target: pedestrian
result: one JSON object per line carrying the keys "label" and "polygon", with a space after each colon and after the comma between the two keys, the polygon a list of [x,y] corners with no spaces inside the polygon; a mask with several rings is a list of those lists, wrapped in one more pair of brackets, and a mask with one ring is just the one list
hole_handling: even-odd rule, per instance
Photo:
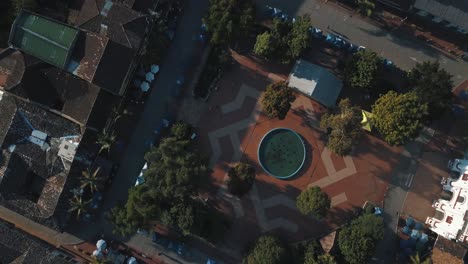
{"label": "pedestrian", "polygon": [[330,26],[328,24],[327,27],[328,31],[330,28]]}

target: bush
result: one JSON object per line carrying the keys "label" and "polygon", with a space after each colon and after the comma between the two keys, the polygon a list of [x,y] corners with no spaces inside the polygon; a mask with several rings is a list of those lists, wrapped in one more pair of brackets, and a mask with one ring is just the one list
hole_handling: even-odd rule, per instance
{"label": "bush", "polygon": [[179,140],[185,140],[190,138],[191,134],[191,126],[184,122],[180,121],[172,125],[171,130],[171,134],[176,138]]}
{"label": "bush", "polygon": [[321,218],[325,217],[331,205],[331,200],[327,194],[321,190],[321,188],[317,186],[312,187],[307,189],[301,192],[296,201],[296,205],[300,212],[305,215],[312,214],[316,217]]}
{"label": "bush", "polygon": [[258,239],[253,249],[244,261],[248,264],[280,264],[287,263],[287,251],[276,237],[266,235],[268,236],[263,236]]}
{"label": "bush", "polygon": [[251,165],[244,163],[238,163],[230,169],[228,173],[229,179],[227,183],[229,189],[231,193],[240,197],[249,191],[255,179],[256,173],[255,175],[255,170]]}
{"label": "bush", "polygon": [[261,99],[261,103],[264,110],[269,118],[275,118],[284,119],[286,116],[291,106],[291,103],[295,100],[295,96],[294,96],[292,91],[285,82],[281,82],[268,85],[265,92],[263,94]]}

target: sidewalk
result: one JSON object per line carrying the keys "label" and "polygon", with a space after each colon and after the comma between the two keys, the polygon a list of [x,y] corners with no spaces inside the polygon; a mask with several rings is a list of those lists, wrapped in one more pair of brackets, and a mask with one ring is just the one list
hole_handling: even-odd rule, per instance
{"label": "sidewalk", "polygon": [[398,223],[399,215],[403,208],[407,195],[408,191],[411,186],[412,179],[418,167],[419,161],[424,145],[428,143],[432,136],[431,130],[424,128],[416,140],[407,144],[404,148],[397,166],[394,170],[392,181],[385,196],[383,208],[383,215],[385,227],[384,238],[378,243],[375,255],[372,259],[372,263],[393,264],[397,253],[397,239],[396,228]]}

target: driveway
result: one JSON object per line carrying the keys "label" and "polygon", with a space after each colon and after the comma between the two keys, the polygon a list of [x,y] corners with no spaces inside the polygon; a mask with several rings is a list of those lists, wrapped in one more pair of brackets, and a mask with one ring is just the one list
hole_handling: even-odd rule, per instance
{"label": "driveway", "polygon": [[[178,30],[156,80],[149,96],[145,104],[145,108],[131,138],[126,151],[123,156],[119,170],[112,184],[107,192],[102,209],[103,212],[107,212],[120,201],[126,201],[128,196],[128,189],[134,185],[136,178],[140,171],[144,163],[144,154],[146,149],[145,142],[154,136],[153,132],[163,117],[166,116],[168,106],[175,103],[175,98],[173,98],[173,90],[176,86],[176,80],[179,74],[183,69],[183,65],[187,65],[196,51],[197,37],[201,22],[201,19],[205,14],[208,7],[208,0],[187,0],[184,9],[183,17],[179,21]],[[104,234],[106,238],[119,238],[112,234],[112,225],[106,221],[103,213],[100,218],[96,219],[93,223],[74,228],[76,234],[86,240],[93,242],[99,235]],[[139,247],[139,243],[132,243],[131,246],[135,249],[146,253],[144,250],[146,246]],[[162,253],[175,259],[178,257],[175,253]],[[148,236],[145,246],[150,239]],[[129,241],[136,241],[134,238]],[[167,262],[170,263],[174,262],[174,260]],[[168,260],[161,257],[162,260]]]}
{"label": "driveway", "polygon": [[317,0],[256,0],[261,12],[267,4],[271,6],[279,8],[291,16],[296,15],[310,14],[313,26],[315,26],[331,33],[339,34],[349,41],[355,44],[364,46],[393,61],[396,65],[405,70],[409,70],[418,62],[439,60],[441,66],[453,75],[454,84],[456,85],[468,78],[468,63],[458,59],[454,59],[443,54],[436,49],[415,38],[401,35],[396,32],[389,32],[367,20],[363,20],[358,14],[350,12],[342,7],[323,1]]}

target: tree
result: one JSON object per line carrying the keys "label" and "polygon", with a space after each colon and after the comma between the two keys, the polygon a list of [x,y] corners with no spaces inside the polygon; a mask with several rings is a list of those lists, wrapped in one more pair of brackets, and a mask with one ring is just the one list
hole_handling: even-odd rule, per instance
{"label": "tree", "polygon": [[171,134],[178,140],[186,140],[190,138],[191,134],[191,126],[184,122],[180,121],[172,125],[171,130]]}
{"label": "tree", "polygon": [[375,52],[364,49],[354,54],[351,58],[346,64],[345,71],[345,81],[351,88],[356,89],[367,90],[371,89],[376,84],[377,74],[382,64],[382,59]]}
{"label": "tree", "polygon": [[268,85],[265,92],[263,93],[261,101],[264,110],[269,118],[275,118],[284,119],[291,106],[291,103],[295,100],[295,96],[293,95],[292,91],[285,82],[281,82]]}
{"label": "tree", "polygon": [[420,130],[423,127],[428,115],[428,108],[426,104],[420,102],[418,97],[414,92],[398,94],[392,90],[378,99],[372,107],[372,111],[374,115],[374,125],[382,135],[387,142],[392,145],[401,145],[417,137]]}
{"label": "tree", "polygon": [[361,14],[369,17],[371,16],[375,8],[375,3],[371,0],[357,0],[358,10]]}
{"label": "tree", "polygon": [[250,33],[255,19],[255,12],[253,0],[210,0],[210,4],[208,16],[203,19],[203,21],[206,25],[208,30],[211,34],[211,43],[215,45],[229,45],[236,39],[241,36],[245,36]]}
{"label": "tree", "polygon": [[452,91],[453,84],[451,75],[443,69],[440,69],[440,66],[438,62],[431,62],[427,61],[422,63],[417,63],[415,67],[409,72],[409,83],[412,88],[422,103],[427,103],[430,117],[438,117],[450,108],[453,96]]}
{"label": "tree", "polygon": [[350,99],[342,99],[333,114],[326,113],[322,116],[320,124],[322,129],[331,129],[327,142],[327,147],[340,156],[344,156],[350,153],[354,144],[362,133],[361,122],[362,118],[361,111],[358,107],[351,105]]}
{"label": "tree", "polygon": [[289,36],[285,36],[288,38],[288,56],[284,60],[284,62],[288,63],[293,60],[298,58],[310,45],[311,41],[311,36],[309,30],[311,26],[310,16],[304,15],[304,16],[298,17],[292,25],[292,29]]}
{"label": "tree", "polygon": [[116,139],[116,135],[113,132],[111,133],[105,129],[99,134],[98,133],[97,144],[101,146],[100,147],[99,153],[101,153],[103,151],[109,152]]}
{"label": "tree", "polygon": [[181,230],[184,235],[187,235],[191,233],[195,222],[195,210],[191,202],[187,201],[188,202],[180,202],[173,206],[170,210],[170,214],[174,217],[175,225],[176,226]]}
{"label": "tree", "polygon": [[287,262],[287,251],[276,237],[266,235],[259,238],[256,243],[253,249],[247,257],[245,261],[248,264],[279,264]]}
{"label": "tree", "polygon": [[240,197],[249,191],[255,179],[256,173],[255,175],[255,170],[250,164],[244,163],[237,163],[234,167],[230,168],[228,174],[229,178],[227,184],[229,189],[231,193],[236,195]]}
{"label": "tree", "polygon": [[257,36],[255,45],[253,50],[256,55],[261,56],[266,58],[270,58],[274,55],[275,49],[275,45],[276,41],[271,33],[267,32],[263,32],[265,33],[260,34]]}
{"label": "tree", "polygon": [[325,217],[331,205],[331,200],[327,194],[321,190],[321,188],[317,186],[312,187],[307,189],[301,192],[296,201],[296,205],[300,212],[305,215],[312,214],[317,217],[321,218]]}
{"label": "tree", "polygon": [[338,244],[341,252],[348,263],[354,264],[367,263],[368,259],[372,256],[377,242],[383,238],[384,228],[383,218],[370,214],[365,214],[352,221],[350,225],[345,227],[340,231],[338,239]]}
{"label": "tree", "polygon": [[93,173],[88,169],[89,170],[82,171],[82,175],[80,179],[81,183],[81,188],[84,189],[88,187],[89,187],[90,192],[93,193],[98,190],[101,186],[102,179],[98,176],[100,169],[101,168],[97,168]]}
{"label": "tree", "polygon": [[79,220],[82,215],[83,214],[87,212],[88,206],[91,202],[91,200],[85,201],[83,201],[81,196],[73,196],[73,197],[70,201],[70,207],[68,211],[69,212],[73,212],[75,213],[78,220]]}
{"label": "tree", "polygon": [[192,194],[197,188],[200,180],[208,175],[208,169],[204,161],[196,154],[189,149],[190,145],[190,141],[186,140],[177,140],[174,136],[161,140],[159,146],[146,153],[145,158],[150,166],[145,175],[147,181],[151,186],[155,186],[161,193],[163,197],[180,198]]}
{"label": "tree", "polygon": [[137,221],[128,214],[125,207],[121,205],[117,205],[111,209],[109,216],[108,214],[108,219],[110,223],[112,223],[113,227],[113,231],[111,231],[115,234],[118,234],[124,237],[134,233],[137,229],[139,225],[139,222]]}

